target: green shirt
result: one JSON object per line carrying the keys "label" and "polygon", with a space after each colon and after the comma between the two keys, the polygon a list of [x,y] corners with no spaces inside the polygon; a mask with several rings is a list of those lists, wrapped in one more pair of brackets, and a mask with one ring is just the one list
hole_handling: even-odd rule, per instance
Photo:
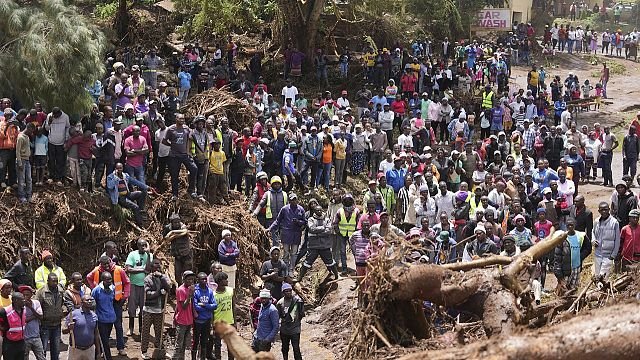
{"label": "green shirt", "polygon": [[233,307],[232,308],[233,300],[233,289],[227,286],[224,292],[215,291],[214,296],[218,307],[214,311],[214,321],[222,320],[229,324],[234,324]]}
{"label": "green shirt", "polygon": [[[147,264],[153,260],[151,253],[146,252],[141,256],[138,250],[135,250],[130,252],[125,263],[132,268],[145,268]],[[139,273],[130,273],[129,277],[131,284],[137,286],[144,286],[144,280],[147,274],[144,271]]]}

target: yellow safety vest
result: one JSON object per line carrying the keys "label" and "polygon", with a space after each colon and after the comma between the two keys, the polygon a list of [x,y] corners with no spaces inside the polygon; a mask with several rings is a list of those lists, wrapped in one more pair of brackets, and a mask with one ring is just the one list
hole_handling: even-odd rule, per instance
{"label": "yellow safety vest", "polygon": [[486,109],[490,109],[493,107],[493,103],[492,99],[493,97],[493,93],[492,91],[488,93],[483,95],[482,106],[482,108]]}
{"label": "yellow safety vest", "polygon": [[345,237],[349,237],[356,229],[357,224],[356,223],[356,211],[355,207],[349,219],[347,221],[345,210],[342,208],[338,210],[339,220],[338,225],[340,234]]}
{"label": "yellow safety vest", "polygon": [[[266,219],[271,219],[273,216],[271,209],[271,196],[273,192],[269,191],[268,193],[267,191],[267,199],[266,204],[265,215]],[[283,191],[284,206],[285,205],[286,205],[288,201],[288,197],[286,192]]]}

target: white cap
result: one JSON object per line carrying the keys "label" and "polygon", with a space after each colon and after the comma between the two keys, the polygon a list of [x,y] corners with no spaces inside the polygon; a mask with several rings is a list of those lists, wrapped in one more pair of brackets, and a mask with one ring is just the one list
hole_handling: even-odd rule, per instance
{"label": "white cap", "polygon": [[223,230],[221,234],[222,238],[226,237],[228,235],[230,236],[231,235],[231,231],[227,229]]}

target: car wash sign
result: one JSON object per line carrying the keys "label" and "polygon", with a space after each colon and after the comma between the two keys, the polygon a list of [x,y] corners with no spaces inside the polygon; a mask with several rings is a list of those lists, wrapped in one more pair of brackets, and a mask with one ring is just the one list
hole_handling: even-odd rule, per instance
{"label": "car wash sign", "polygon": [[476,28],[484,30],[511,30],[511,9],[488,9],[483,9],[478,11],[477,16]]}

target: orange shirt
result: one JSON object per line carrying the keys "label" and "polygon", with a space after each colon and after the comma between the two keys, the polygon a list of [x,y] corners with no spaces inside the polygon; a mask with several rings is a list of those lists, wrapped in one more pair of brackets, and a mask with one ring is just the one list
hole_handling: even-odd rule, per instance
{"label": "orange shirt", "polygon": [[323,147],[322,159],[322,163],[324,164],[328,164],[332,162],[332,156],[333,148],[331,144],[325,144]]}

